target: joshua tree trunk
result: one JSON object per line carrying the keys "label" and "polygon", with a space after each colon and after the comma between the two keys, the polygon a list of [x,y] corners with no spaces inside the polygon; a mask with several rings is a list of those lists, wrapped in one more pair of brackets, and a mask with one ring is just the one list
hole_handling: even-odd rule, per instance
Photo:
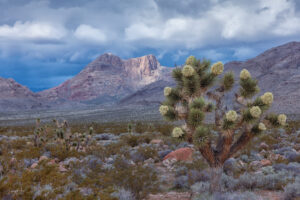
{"label": "joshua tree trunk", "polygon": [[212,167],[210,170],[210,187],[209,189],[210,193],[219,192],[221,191],[221,187],[220,183],[223,170],[222,166],[217,166],[219,167]]}

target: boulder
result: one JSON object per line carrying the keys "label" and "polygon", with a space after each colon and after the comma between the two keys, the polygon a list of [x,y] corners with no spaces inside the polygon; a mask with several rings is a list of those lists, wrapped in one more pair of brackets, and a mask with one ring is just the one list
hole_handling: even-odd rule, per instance
{"label": "boulder", "polygon": [[68,171],[63,165],[59,165],[59,171],[62,172],[67,172]]}
{"label": "boulder", "polygon": [[262,167],[262,163],[259,161],[252,161],[250,164],[250,168],[254,170],[257,170],[261,168]]}
{"label": "boulder", "polygon": [[150,141],[150,144],[157,144],[162,145],[163,144],[163,140],[159,139],[154,139]]}
{"label": "boulder", "polygon": [[260,161],[261,165],[264,166],[268,166],[272,165],[271,161],[266,159],[264,159]]}
{"label": "boulder", "polygon": [[184,147],[186,148],[181,148],[174,151],[172,151],[172,152],[165,156],[163,160],[171,159],[175,159],[177,161],[192,161],[193,159],[192,157],[193,153],[193,149],[192,149],[188,147]]}
{"label": "boulder", "polygon": [[260,149],[268,150],[269,149],[269,145],[268,145],[264,142],[263,141],[260,145]]}
{"label": "boulder", "polygon": [[36,162],[32,164],[30,168],[33,169],[35,169],[38,165],[38,163]]}
{"label": "boulder", "polygon": [[43,155],[43,156],[40,157],[38,162],[40,162],[44,160],[48,160],[48,157]]}

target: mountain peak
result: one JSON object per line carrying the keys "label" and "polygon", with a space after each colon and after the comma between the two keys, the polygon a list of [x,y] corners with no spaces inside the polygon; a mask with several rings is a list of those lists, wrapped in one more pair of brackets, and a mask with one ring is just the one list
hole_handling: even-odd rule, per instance
{"label": "mountain peak", "polygon": [[105,53],[103,54],[96,59],[96,60],[91,63],[91,64],[94,63],[100,64],[98,63],[113,65],[117,66],[121,66],[122,65],[122,61],[120,57],[117,56],[112,54],[113,53]]}

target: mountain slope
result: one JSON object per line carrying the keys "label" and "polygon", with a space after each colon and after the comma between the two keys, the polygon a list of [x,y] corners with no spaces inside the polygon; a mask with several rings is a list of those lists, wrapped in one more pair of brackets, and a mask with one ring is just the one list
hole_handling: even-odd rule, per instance
{"label": "mountain slope", "polygon": [[61,99],[72,101],[89,101],[95,99],[117,99],[125,96],[148,84],[149,84],[158,80],[162,77],[162,73],[165,67],[161,67],[159,63],[153,55],[149,55],[137,58],[133,58],[128,60],[123,60],[116,56],[111,54],[103,54],[94,61],[89,64],[77,75],[69,80],[54,88],[40,92],[39,93],[42,99],[53,101]]}
{"label": "mountain slope", "polygon": [[7,79],[3,78],[0,77],[0,92],[1,96],[0,101],[0,108],[2,111],[11,110],[20,110],[31,109],[36,107],[41,106],[41,104],[37,99],[37,95],[30,90],[26,87],[18,83],[12,79],[11,78]]}
{"label": "mountain slope", "polygon": [[[295,113],[300,111],[300,42],[291,42],[268,50],[254,58],[248,60],[244,62],[230,62],[225,65],[225,71],[234,71],[237,82],[239,77],[239,72],[244,68],[248,69],[252,75],[254,77],[258,79],[261,92],[271,91],[275,94],[273,109],[274,110],[287,113]],[[141,89],[120,101],[121,105],[132,104],[148,104],[153,102],[159,102],[164,99],[163,94],[163,88],[166,86],[171,86],[175,84],[168,80],[167,81],[154,83]],[[232,99],[227,98],[227,103],[230,104]],[[151,88],[151,93],[144,92]],[[237,91],[238,87],[234,87],[234,91]]]}

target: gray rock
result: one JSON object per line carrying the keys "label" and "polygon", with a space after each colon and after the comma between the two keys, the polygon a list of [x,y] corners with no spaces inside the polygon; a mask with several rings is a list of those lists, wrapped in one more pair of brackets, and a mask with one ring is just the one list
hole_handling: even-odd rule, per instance
{"label": "gray rock", "polygon": [[72,163],[75,163],[81,161],[75,157],[69,157],[71,158],[67,158],[67,159],[63,161],[63,165],[68,166]]}
{"label": "gray rock", "polygon": [[130,157],[132,161],[136,163],[138,162],[142,162],[146,159],[145,158],[141,153],[134,149],[135,150],[130,151]]}
{"label": "gray rock", "polygon": [[26,159],[25,157],[24,162],[24,164],[26,168],[29,168],[33,163],[38,162],[38,159]]}

